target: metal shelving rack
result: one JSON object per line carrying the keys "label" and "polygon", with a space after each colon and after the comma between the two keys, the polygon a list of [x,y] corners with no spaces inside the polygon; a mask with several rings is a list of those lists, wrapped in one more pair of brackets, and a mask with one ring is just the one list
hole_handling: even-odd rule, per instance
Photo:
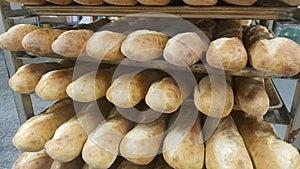
{"label": "metal shelving rack", "polygon": [[[163,7],[143,6],[131,6],[127,7],[117,6],[81,6],[77,5],[65,6],[46,5],[40,6],[25,6],[20,10],[16,10],[12,11],[9,3],[0,0],[0,13],[1,17],[0,21],[3,31],[14,25],[14,20],[20,18],[44,16],[83,16],[87,15],[92,16],[124,16],[137,13],[144,13],[151,12],[166,13],[175,15],[186,18],[201,18],[224,19],[245,19],[268,20],[293,20],[299,16],[299,8],[295,7],[232,7],[224,6],[202,7],[180,6],[167,6]],[[288,130],[286,134],[286,141],[290,141],[291,133],[296,134],[300,129],[300,75],[295,76],[290,79],[297,79],[297,83],[291,112],[288,112],[285,106],[278,110],[274,110],[265,117],[266,121],[288,125]],[[31,101],[29,95],[22,95],[15,93],[14,94],[15,101],[21,124],[33,115],[33,111]],[[14,74],[17,68],[23,64],[22,59],[18,58],[27,54],[4,51],[4,57],[10,76]],[[276,77],[273,75],[257,71],[252,68],[247,68],[238,72],[227,72],[228,74],[236,76],[249,76],[272,77]],[[144,63],[146,67],[153,66],[158,67],[165,66],[163,62],[159,61],[154,61],[150,63]],[[203,65],[193,65],[192,70],[196,72],[205,72],[205,69]],[[300,138],[293,143],[300,150]],[[106,64],[117,64],[121,61],[111,61]],[[49,57],[60,58],[57,55],[49,55],[43,57]],[[128,63],[129,66],[136,65],[135,61],[132,61],[132,63]]]}

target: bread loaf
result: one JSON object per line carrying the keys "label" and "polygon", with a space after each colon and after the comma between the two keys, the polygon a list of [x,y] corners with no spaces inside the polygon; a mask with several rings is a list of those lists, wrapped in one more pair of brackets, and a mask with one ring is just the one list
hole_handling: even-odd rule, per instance
{"label": "bread loaf", "polygon": [[109,168],[113,164],[117,157],[119,152],[119,145],[122,139],[126,133],[130,130],[131,126],[131,122],[118,113],[116,109],[114,108],[111,113],[110,118],[106,122],[101,124],[95,129],[93,133],[90,134],[85,144],[82,152],[82,156],[84,160],[90,167],[95,168]]}
{"label": "bread loaf", "polygon": [[133,162],[134,164],[141,165],[146,165],[153,161],[156,155],[157,155],[162,143],[164,136],[164,132],[166,128],[167,124],[167,119],[166,115],[161,115],[160,117],[153,121],[148,123],[141,123],[136,125],[132,130],[127,133],[120,144],[120,154],[129,161]]}
{"label": "bread loaf", "polygon": [[218,1],[219,0],[184,0],[182,1],[188,5],[197,6],[211,6],[215,5]]}
{"label": "bread loaf", "polygon": [[183,101],[188,97],[191,92],[192,88],[192,86],[190,86],[186,83],[180,87],[174,79],[170,77],[166,77],[159,81],[152,83],[149,89],[145,98],[146,104],[152,109],[159,112],[166,113],[171,113],[177,110],[180,106]]}
{"label": "bread loaf", "polygon": [[268,95],[266,91],[263,83],[263,79],[258,80],[257,78],[234,77],[234,83],[235,101],[238,106],[245,112],[251,115],[256,116],[262,116],[266,114],[269,108],[270,103]]}
{"label": "bread loaf", "polygon": [[76,2],[82,5],[103,5],[104,3],[104,1],[102,0],[74,0],[74,2]]}
{"label": "bread loaf", "polygon": [[105,0],[103,1],[109,4],[114,5],[128,6],[132,6],[137,4],[137,0]]}
{"label": "bread loaf", "polygon": [[95,71],[86,74],[80,77],[76,80],[69,84],[66,91],[68,95],[69,96],[74,100],[81,102],[90,102],[98,99],[104,96],[105,96],[106,92],[109,87],[111,83],[113,71],[109,69],[104,69],[106,70],[101,70],[97,72]]}
{"label": "bread loaf", "polygon": [[68,5],[72,3],[74,1],[72,0],[45,0],[54,4],[61,5]]}
{"label": "bread loaf", "polygon": [[34,63],[21,66],[17,71],[9,80],[9,84],[12,89],[16,92],[18,92],[24,94],[29,94],[34,92],[37,84],[42,76],[44,74],[52,70],[58,69],[62,69],[64,67],[58,63],[54,62],[48,62],[46,63]]}
{"label": "bread loaf", "polygon": [[163,50],[168,40],[168,36],[162,33],[153,31],[143,30],[138,30],[128,35],[128,37],[126,38],[122,44],[121,49],[122,53],[129,58],[133,60],[140,61],[147,61],[159,58],[163,55]]}
{"label": "bread loaf", "polygon": [[26,5],[41,5],[45,3],[47,1],[45,0],[7,0],[7,1],[16,3],[20,3]]}
{"label": "bread loaf", "polygon": [[224,2],[235,5],[244,6],[250,6],[254,5],[257,1],[258,0],[223,0]]}
{"label": "bread loaf", "polygon": [[144,99],[151,84],[155,81],[160,79],[164,77],[166,75],[162,71],[150,69],[139,72],[135,72],[124,74],[115,79],[112,84],[107,91],[106,96],[107,99],[115,105],[124,108],[128,108],[132,107],[136,105],[143,99]]}
{"label": "bread loaf", "polygon": [[224,79],[223,79],[217,76],[207,76],[203,78],[195,88],[194,95],[194,103],[198,110],[205,114],[205,115],[218,118],[223,118],[229,115],[233,107],[234,101],[234,96],[232,88],[230,84],[226,81],[225,76]]}
{"label": "bread loaf", "polygon": [[68,85],[72,82],[73,73],[73,69],[62,69],[60,70],[55,70],[44,74],[36,86],[35,91],[38,96],[45,100],[56,100],[61,99],[67,97],[66,89]]}
{"label": "bread loaf", "polygon": [[77,58],[80,54],[82,50],[85,46],[87,41],[94,33],[93,31],[82,29],[78,29],[80,30],[73,30],[67,31],[62,34],[54,41],[52,45],[52,49],[55,53],[65,57],[70,57]]}
{"label": "bread loaf", "polygon": [[53,53],[52,48],[52,43],[64,32],[66,32],[64,30],[54,29],[38,29],[29,33],[24,37],[22,41],[22,45],[26,51],[28,51],[38,53]]}
{"label": "bread loaf", "polygon": [[84,164],[84,162],[81,156],[79,156],[73,160],[69,162],[63,163],[58,161],[54,161],[52,164],[50,169],[82,169],[82,168]]}
{"label": "bread loaf", "polygon": [[218,127],[214,132],[212,136],[205,142],[206,160],[206,168],[209,169],[238,168],[249,169],[253,169],[253,165],[250,158],[243,140],[231,116],[229,116],[223,119],[222,119]]}
{"label": "bread loaf", "polygon": [[270,168],[275,169],[298,169],[300,165],[300,156],[298,150],[290,144],[287,143],[281,140],[277,135],[274,128],[271,124],[265,122],[260,118],[252,116],[245,117],[245,114],[242,112],[236,112],[232,114],[234,114],[234,118],[238,127],[239,131],[243,138],[247,148],[253,161],[255,168],[260,169]]}
{"label": "bread loaf", "polygon": [[121,52],[121,45],[123,41],[126,37],[125,35],[121,33],[117,33],[109,31],[103,31],[99,32],[96,32],[87,42],[86,47],[86,51],[89,56],[99,59],[108,60],[112,60],[119,59],[124,57],[122,53]]}
{"label": "bread loaf", "polygon": [[65,162],[69,162],[73,160],[78,156],[80,155],[83,147],[88,135],[86,133],[82,127],[76,116],[75,116],[63,124],[56,130],[54,135],[52,139],[46,142],[45,147],[45,149],[48,155],[53,159],[57,161],[65,163]]}
{"label": "bread loaf", "polygon": [[192,32],[185,32],[187,33],[182,33],[177,35],[173,37],[168,41],[164,50],[163,55],[164,59],[170,63],[179,66],[190,66],[199,61],[207,49],[208,44],[196,33]]}
{"label": "bread loaf", "polygon": [[113,108],[113,104],[112,104],[104,98],[103,98],[96,101],[90,103],[84,106],[77,114],[78,120],[81,126],[88,135],[103,121],[105,120],[112,109]]}
{"label": "bread loaf", "polygon": [[168,165],[165,161],[163,157],[164,156],[159,156],[157,159],[154,169],[174,169]]}
{"label": "bread loaf", "polygon": [[248,59],[247,52],[244,46],[242,41],[238,38],[236,37],[232,37],[234,38],[220,38],[212,42],[209,47],[206,54],[206,59],[208,64],[216,68],[225,70],[230,71],[237,71],[242,69],[246,67]]}
{"label": "bread loaf", "polygon": [[13,143],[19,150],[29,152],[34,152],[39,151],[43,149],[46,142],[51,139],[54,134],[56,129],[63,123],[75,115],[72,99],[65,99],[57,102],[52,105],[46,110],[42,113],[31,118],[21,125],[17,132],[13,138]]}
{"label": "bread loaf", "polygon": [[12,167],[12,169],[46,169],[50,168],[53,161],[46,153],[44,150],[42,150],[38,152],[24,152],[14,163]]}
{"label": "bread loaf", "polygon": [[133,163],[129,162],[131,161],[123,160],[120,165],[119,165],[117,169],[152,169],[154,164],[152,163],[151,163],[147,165],[137,165]]}
{"label": "bread loaf", "polygon": [[[203,140],[201,132],[201,123],[199,115],[196,120],[194,125],[189,129],[189,124],[181,123],[170,130],[168,134],[166,135],[163,146],[163,156],[165,160],[171,167],[175,168],[190,169],[203,168],[204,162],[204,147]],[[173,120],[175,119],[170,119]]]}
{"label": "bread loaf", "polygon": [[239,21],[226,19],[224,20],[218,20],[216,29],[214,35],[215,35],[214,37],[215,39],[222,38],[229,38],[236,37],[240,39],[244,38],[243,37],[243,27]]}
{"label": "bread loaf", "polygon": [[139,3],[145,5],[150,5],[153,6],[151,5],[158,6],[163,6],[168,4],[172,1],[170,0],[138,0]]}
{"label": "bread loaf", "polygon": [[12,27],[6,32],[0,35],[0,48],[7,50],[16,51],[23,51],[25,50],[22,45],[22,41],[25,36],[29,33],[37,29],[40,29],[37,26],[28,24],[19,24]]}

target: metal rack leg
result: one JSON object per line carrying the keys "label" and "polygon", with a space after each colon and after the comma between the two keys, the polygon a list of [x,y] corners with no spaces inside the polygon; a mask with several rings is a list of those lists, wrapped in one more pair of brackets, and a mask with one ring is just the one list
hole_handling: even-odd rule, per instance
{"label": "metal rack leg", "polygon": [[[31,100],[30,95],[26,95],[20,94],[13,92],[13,94],[18,114],[20,123],[24,123],[27,119],[34,115],[33,110],[32,104]],[[4,50],[4,58],[7,69],[10,77],[14,74],[19,67],[23,65],[23,64],[22,60],[18,59],[14,56],[12,52]],[[1,31],[5,31],[9,29],[9,27],[13,26],[14,23],[13,20],[7,19],[5,17],[5,11],[10,10],[11,10],[10,5],[9,3],[2,1],[0,4],[0,29]]]}

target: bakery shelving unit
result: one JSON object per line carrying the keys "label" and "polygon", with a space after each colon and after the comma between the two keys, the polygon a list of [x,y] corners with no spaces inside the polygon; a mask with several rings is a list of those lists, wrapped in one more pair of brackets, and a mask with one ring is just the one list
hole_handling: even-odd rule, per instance
{"label": "bakery shelving unit", "polygon": [[[202,7],[180,6],[167,6],[163,7],[143,6],[131,6],[127,7],[117,6],[81,6],[77,5],[63,6],[48,5],[38,6],[24,6],[21,10],[11,11],[9,3],[1,1],[1,5],[2,25],[6,30],[13,25],[13,20],[26,17],[51,16],[121,16],[119,17],[137,13],[144,13],[143,15],[147,16],[146,12],[155,12],[173,14],[185,18],[200,18],[223,19],[242,19],[265,20],[271,21],[274,20],[293,20],[298,17],[299,8],[295,7],[232,7],[224,6]],[[284,104],[281,109],[276,109],[266,115],[265,120],[269,122],[289,125],[291,130],[287,134],[286,141],[289,141],[291,133],[296,134],[300,127],[300,75],[296,75],[290,79],[297,79],[297,84],[291,113],[289,113]],[[15,99],[20,121],[23,122],[29,117],[33,115],[32,107],[29,95],[22,95],[14,93]],[[16,68],[22,65],[22,59],[18,59],[19,56],[34,55],[36,54],[17,53],[5,51],[5,58],[8,70],[10,75],[14,74]],[[247,68],[238,72],[227,72],[227,74],[237,76],[248,76],[271,77],[275,77],[274,75],[260,72],[255,70],[252,68]],[[141,65],[147,67],[160,68],[166,65],[160,60],[147,63],[138,63]],[[205,72],[204,66],[200,64],[196,64],[191,67],[191,70],[195,72]],[[120,59],[116,61],[108,61],[107,64],[116,64],[120,63]],[[129,66],[137,65],[135,61],[125,63]],[[60,56],[54,55],[46,55],[45,57],[49,57],[60,58]],[[300,146],[300,138],[295,145],[299,150]]]}

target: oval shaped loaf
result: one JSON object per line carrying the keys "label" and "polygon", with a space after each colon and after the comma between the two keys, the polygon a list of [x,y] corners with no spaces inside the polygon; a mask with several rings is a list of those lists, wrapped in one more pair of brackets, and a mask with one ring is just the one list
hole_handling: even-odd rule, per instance
{"label": "oval shaped loaf", "polygon": [[38,96],[45,100],[56,100],[61,99],[67,97],[66,89],[68,85],[72,82],[73,74],[73,70],[71,69],[64,69],[60,70],[55,70],[44,74],[36,86],[35,91]]}
{"label": "oval shaped loaf", "polygon": [[94,58],[106,60],[112,60],[119,59],[124,57],[122,53],[121,52],[121,45],[123,41],[126,37],[124,34],[108,31],[103,31],[99,32],[96,32],[87,42],[86,47],[86,51],[88,55]]}
{"label": "oval shaped loaf", "polygon": [[85,46],[87,41],[94,33],[95,32],[88,30],[84,29],[81,29],[77,30],[73,30],[67,31],[62,34],[53,42],[52,46],[52,50],[56,53],[62,56],[67,57],[71,57],[76,58],[80,55],[82,50]]}
{"label": "oval shaped loaf", "polygon": [[64,30],[54,29],[39,29],[29,33],[24,37],[22,41],[22,45],[26,51],[29,51],[37,53],[53,53],[52,48],[52,43],[64,32],[66,32]]}
{"label": "oval shaped loaf", "polygon": [[143,30],[139,30],[129,34],[122,44],[121,49],[122,53],[129,58],[133,60],[140,61],[147,61],[159,58],[163,55],[163,50],[168,40],[168,36],[162,33],[153,31]]}
{"label": "oval shaped loaf", "polygon": [[26,152],[22,153],[20,157],[15,161],[12,167],[12,169],[42,169],[50,168],[53,161],[47,154],[44,149],[38,152]]}
{"label": "oval shaped loaf", "polygon": [[234,38],[220,38],[212,42],[211,43],[207,51],[206,56],[207,63],[211,66],[212,66],[219,69],[230,71],[237,71],[242,69],[246,67],[248,61],[248,57],[247,52],[244,46],[242,41],[238,38],[236,37],[232,37]]}
{"label": "oval shaped loaf", "polygon": [[75,115],[75,111],[73,105],[72,99],[65,99],[57,102],[52,105],[44,112],[31,118],[21,125],[17,132],[13,138],[12,142],[19,150],[29,152],[34,152],[39,151],[43,149],[46,142],[52,138],[54,134],[56,129],[63,123],[68,120]]}
{"label": "oval shaped loaf", "polygon": [[36,26],[28,24],[19,24],[12,27],[6,32],[0,35],[0,48],[7,50],[14,51],[23,51],[25,50],[23,46],[22,45],[22,41],[25,36],[31,32],[40,28]]}
{"label": "oval shaped loaf", "polygon": [[257,1],[258,0],[242,0],[244,1],[238,0],[224,0],[224,2],[235,5],[244,6],[250,6],[254,5]]}
{"label": "oval shaped loaf", "polygon": [[37,84],[42,76],[44,74],[52,70],[58,69],[62,69],[64,67],[60,64],[55,62],[48,62],[46,63],[34,63],[21,66],[17,71],[9,80],[9,84],[12,89],[16,92],[18,92],[24,94],[29,94],[34,92]]}

